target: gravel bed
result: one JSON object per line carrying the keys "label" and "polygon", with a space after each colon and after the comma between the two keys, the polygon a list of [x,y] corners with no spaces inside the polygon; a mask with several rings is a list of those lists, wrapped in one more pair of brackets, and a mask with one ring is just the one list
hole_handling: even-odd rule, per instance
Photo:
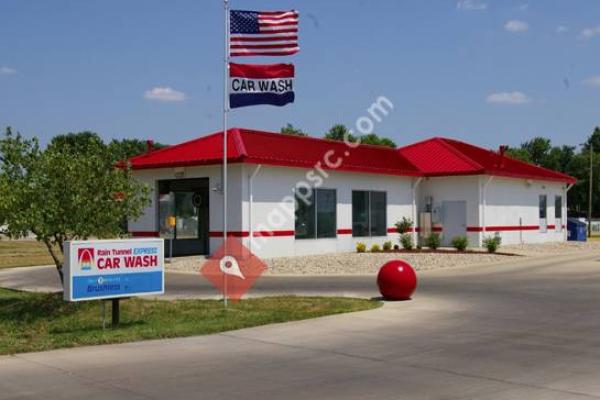
{"label": "gravel bed", "polygon": [[[407,261],[417,270],[426,270],[484,264],[514,260],[515,257],[487,253],[483,249],[476,253],[451,254],[447,253],[340,253],[305,256],[269,258],[264,260],[268,266],[267,275],[348,275],[375,274],[383,263],[392,259],[401,259]],[[593,242],[575,242],[501,246],[499,251],[528,257],[560,255],[583,251],[600,251],[600,241]],[[201,256],[175,258],[171,264],[166,264],[167,271],[198,272],[206,258]]]}
{"label": "gravel bed", "polygon": [[586,242],[562,242],[537,244],[513,245],[501,246],[500,251],[509,252],[526,256],[533,256],[556,255],[568,254],[583,251],[600,251],[600,241],[594,240]]}
{"label": "gravel bed", "polygon": [[265,260],[269,266],[268,275],[340,275],[375,274],[385,262],[394,259],[400,259],[409,263],[417,270],[423,270],[496,262],[504,260],[510,257],[485,253],[471,254],[446,254],[424,253],[419,254],[409,253],[338,253],[332,254],[295,257],[286,257],[269,259]]}

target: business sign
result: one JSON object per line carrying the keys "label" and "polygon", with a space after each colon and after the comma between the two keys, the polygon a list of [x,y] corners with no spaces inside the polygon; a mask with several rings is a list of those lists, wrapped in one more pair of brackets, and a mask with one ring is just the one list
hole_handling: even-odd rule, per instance
{"label": "business sign", "polygon": [[163,239],[150,238],[152,239],[105,240],[69,241],[65,242],[64,247],[65,260],[64,267],[65,286],[64,299],[68,301],[76,301],[126,297],[164,293],[164,246]]}

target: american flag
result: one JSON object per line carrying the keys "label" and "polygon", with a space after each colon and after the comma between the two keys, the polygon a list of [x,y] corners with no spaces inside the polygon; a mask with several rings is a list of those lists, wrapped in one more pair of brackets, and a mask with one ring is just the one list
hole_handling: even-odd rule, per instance
{"label": "american flag", "polygon": [[281,56],[294,54],[299,51],[298,40],[298,12],[294,10],[290,11],[277,11],[269,12],[230,10],[230,56]]}

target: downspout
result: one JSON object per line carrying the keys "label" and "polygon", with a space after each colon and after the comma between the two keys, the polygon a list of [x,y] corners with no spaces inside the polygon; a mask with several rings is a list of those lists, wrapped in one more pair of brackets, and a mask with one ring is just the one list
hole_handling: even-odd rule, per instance
{"label": "downspout", "polygon": [[253,181],[255,177],[258,173],[262,166],[262,164],[258,164],[254,170],[249,176],[249,241],[248,243],[250,252],[252,252],[253,234],[253,218],[252,220],[253,212]]}
{"label": "downspout", "polygon": [[565,241],[568,239],[568,230],[566,229],[568,216],[567,213],[568,212],[567,195],[568,191],[574,186],[574,183],[569,183],[567,187],[563,189],[563,193],[564,203],[563,209],[561,215],[562,215],[561,222],[561,229],[562,231],[563,227],[564,224],[565,228],[563,231],[563,237]]}
{"label": "downspout", "polygon": [[482,200],[481,202],[482,206],[481,221],[482,231],[479,238],[479,246],[481,247],[483,244],[483,238],[486,232],[486,221],[485,214],[486,216],[487,196],[487,187],[492,180],[493,180],[494,176],[489,176],[487,180],[483,185],[481,194]]}
{"label": "downspout", "polygon": [[416,190],[423,178],[419,176],[419,178],[412,182],[412,208],[413,230],[413,246],[417,246],[418,241],[417,226],[417,215],[416,194]]}

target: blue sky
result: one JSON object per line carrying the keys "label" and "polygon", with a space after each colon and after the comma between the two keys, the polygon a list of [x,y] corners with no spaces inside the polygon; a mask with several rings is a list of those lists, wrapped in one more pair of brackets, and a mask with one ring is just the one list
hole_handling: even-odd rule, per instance
{"label": "blue sky", "polygon": [[[400,145],[437,135],[458,138],[489,147],[505,144],[515,145],[537,134],[549,137],[557,144],[580,144],[596,125],[600,125],[600,0],[446,0],[414,1],[320,0],[272,1],[232,0],[233,8],[263,10],[299,9],[301,17],[300,32],[301,52],[291,57],[237,58],[242,62],[293,62],[296,66],[296,103],[285,107],[260,106],[234,110],[229,117],[232,125],[275,131],[288,122],[319,136],[336,122],[352,126],[377,96],[384,95],[393,102],[394,111],[374,128],[377,133],[393,138]],[[133,137],[175,143],[220,129],[223,85],[223,10],[221,0],[158,1],[154,0],[60,0],[46,1],[0,0],[0,128],[9,125],[28,136],[39,136],[44,143],[54,134],[91,129],[106,138]],[[171,88],[154,96],[144,97],[157,88]]]}

